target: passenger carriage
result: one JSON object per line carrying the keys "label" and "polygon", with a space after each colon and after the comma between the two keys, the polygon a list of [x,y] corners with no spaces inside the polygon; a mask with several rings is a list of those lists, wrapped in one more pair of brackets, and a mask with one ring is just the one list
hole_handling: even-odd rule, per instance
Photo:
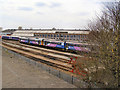
{"label": "passenger carriage", "polygon": [[19,40],[21,43],[29,43],[29,39],[25,37],[20,37]]}
{"label": "passenger carriage", "polygon": [[48,40],[44,40],[45,44],[45,46],[56,48],[64,49],[65,47],[65,45],[63,41],[57,41],[50,39]]}
{"label": "passenger carriage", "polygon": [[39,45],[40,41],[39,39],[35,38],[30,38],[29,40],[29,44],[34,44],[32,45],[36,44],[34,45]]}
{"label": "passenger carriage", "polygon": [[11,39],[11,36],[2,36],[2,39],[9,40]]}
{"label": "passenger carriage", "polygon": [[86,43],[82,43],[70,42],[66,42],[67,50],[82,51],[85,52],[89,52],[91,50],[87,47],[90,46]]}
{"label": "passenger carriage", "polygon": [[2,39],[9,40],[14,40],[19,41],[19,37],[17,36],[2,36]]}
{"label": "passenger carriage", "polygon": [[24,37],[20,37],[20,42],[28,44],[36,45],[45,46],[45,47],[59,49],[63,50],[67,51],[65,50],[70,51],[77,51],[84,52],[88,52],[91,50],[87,47],[90,46],[86,43],[81,43],[64,41],[56,41],[53,39],[38,38],[33,38],[29,37],[29,38]]}
{"label": "passenger carriage", "polygon": [[19,41],[19,37],[17,36],[11,36],[11,39],[17,41]]}

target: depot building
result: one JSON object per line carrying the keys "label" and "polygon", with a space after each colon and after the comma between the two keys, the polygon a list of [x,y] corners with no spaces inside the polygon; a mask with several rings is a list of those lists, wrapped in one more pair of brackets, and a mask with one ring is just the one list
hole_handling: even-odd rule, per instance
{"label": "depot building", "polygon": [[82,30],[78,29],[80,30],[74,29],[19,29],[15,31],[12,35],[13,36],[28,37],[44,38],[59,40],[69,40],[67,41],[71,40],[70,41],[74,40],[77,41],[77,40],[81,42],[83,41],[87,41],[87,35],[88,35],[90,31],[88,30]]}

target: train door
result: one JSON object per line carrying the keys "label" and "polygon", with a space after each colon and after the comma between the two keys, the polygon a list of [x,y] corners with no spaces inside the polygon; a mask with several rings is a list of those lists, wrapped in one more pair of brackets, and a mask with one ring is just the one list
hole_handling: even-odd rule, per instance
{"label": "train door", "polygon": [[43,40],[41,40],[41,45],[43,45]]}
{"label": "train door", "polygon": [[64,50],[66,50],[66,45],[67,47],[66,42],[66,40],[64,43]]}
{"label": "train door", "polygon": [[41,40],[41,45],[44,45],[44,39]]}
{"label": "train door", "polygon": [[38,40],[38,45],[40,45],[40,40]]}

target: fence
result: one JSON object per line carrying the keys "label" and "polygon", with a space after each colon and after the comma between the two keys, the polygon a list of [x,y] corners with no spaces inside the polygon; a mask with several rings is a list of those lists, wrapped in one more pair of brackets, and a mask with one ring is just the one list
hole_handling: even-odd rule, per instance
{"label": "fence", "polygon": [[[7,51],[9,53],[13,54],[13,55],[18,57],[22,59],[20,60],[24,60],[30,64],[38,67],[48,72],[49,73],[62,79],[69,83],[70,83],[80,88],[87,88],[89,86],[88,83],[85,82],[76,77],[73,76],[65,73],[65,72],[60,71],[46,65],[35,61],[22,55],[15,52],[7,49],[3,47],[3,49]],[[97,86],[93,85],[94,88],[97,88],[95,87]]]}

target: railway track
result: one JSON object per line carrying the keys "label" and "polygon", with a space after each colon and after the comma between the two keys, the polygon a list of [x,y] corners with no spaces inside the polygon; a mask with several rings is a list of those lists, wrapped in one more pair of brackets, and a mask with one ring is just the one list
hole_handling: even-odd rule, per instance
{"label": "railway track", "polygon": [[48,52],[50,52],[54,54],[57,54],[62,55],[68,57],[72,57],[70,56],[77,57],[83,57],[83,56],[71,53],[67,52],[60,51],[51,49],[47,49],[39,46],[38,48],[38,46],[34,46],[26,44],[19,43],[18,41],[14,41],[6,40],[2,40],[9,43],[17,44],[15,45],[20,45],[26,47],[28,47],[39,50],[46,52],[50,53]]}
{"label": "railway track", "polygon": [[18,43],[16,44],[11,42],[3,41],[2,44],[2,46],[13,51],[23,55],[34,60],[38,62],[40,62],[49,66],[51,66],[55,68],[63,71],[67,71],[67,72],[71,70],[72,70],[72,65],[67,63],[69,62],[68,61],[71,59],[68,59],[68,57],[52,53],[53,52],[48,52],[50,53],[41,51],[40,50],[36,48],[37,49],[33,49],[35,48],[33,45],[32,49],[30,45],[30,48],[28,44],[27,46],[25,45],[24,47],[24,44],[20,44]]}
{"label": "railway track", "polygon": [[[38,55],[49,58],[50,59],[58,60],[59,61],[67,63],[69,61],[69,58],[68,57],[67,58],[65,57],[63,58],[60,57],[60,55],[57,55],[57,54],[54,55],[54,54],[51,53],[43,52],[44,51],[37,50],[29,47],[25,47],[20,45],[15,45],[10,43],[5,43],[4,41],[3,44],[11,46],[11,47],[15,47],[21,50],[24,50],[24,51],[30,52],[35,54]],[[65,59],[66,58],[66,59]]]}

